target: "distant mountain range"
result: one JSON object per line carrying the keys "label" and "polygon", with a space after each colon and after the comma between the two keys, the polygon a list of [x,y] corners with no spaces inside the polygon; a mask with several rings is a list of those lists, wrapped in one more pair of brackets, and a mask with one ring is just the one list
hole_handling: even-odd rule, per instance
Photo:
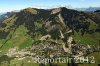
{"label": "distant mountain range", "polygon": [[3,13],[0,13],[1,16]]}
{"label": "distant mountain range", "polygon": [[83,11],[93,11],[100,10],[100,7],[90,7],[88,8],[77,8],[74,10]]}
{"label": "distant mountain range", "polygon": [[5,13],[0,13],[0,21],[2,21],[10,17],[16,13],[17,12],[7,12]]}

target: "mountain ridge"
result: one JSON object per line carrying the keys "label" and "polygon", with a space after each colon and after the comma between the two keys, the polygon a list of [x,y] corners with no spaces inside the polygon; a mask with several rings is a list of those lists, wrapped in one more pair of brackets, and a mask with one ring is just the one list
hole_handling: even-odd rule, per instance
{"label": "mountain ridge", "polygon": [[[100,21],[99,23],[100,17],[100,13],[99,11],[93,12],[87,12],[79,11],[71,9],[68,9],[64,7],[60,7],[60,8],[49,9],[45,10],[46,9],[28,8],[24,9],[19,12],[16,13],[10,17],[0,22],[0,54],[1,54],[0,58],[4,59],[2,60],[0,60],[0,63],[6,61],[11,61],[11,63],[15,63],[14,62],[10,60],[19,61],[19,59],[23,59],[21,61],[25,58],[31,58],[31,59],[35,57],[45,58],[56,57],[73,57],[85,56],[94,52],[99,52],[100,50],[99,46],[100,44]],[[39,64],[41,65],[40,62]]]}
{"label": "mountain ridge", "polygon": [[[12,32],[15,32],[19,26],[23,25],[28,31],[29,32],[25,32],[32,37],[36,34],[34,33],[38,33],[42,36],[47,35],[45,34],[50,34],[53,39],[56,40],[54,39],[58,39],[60,38],[59,36],[61,31],[65,36],[66,34],[66,32],[71,29],[73,31],[73,35],[76,32],[80,32],[83,37],[85,35],[83,34],[89,33],[87,34],[91,33],[89,34],[95,33],[96,29],[98,31],[100,30],[99,26],[100,26],[99,18],[100,20],[100,18],[97,12],[87,13],[89,12],[80,12],[75,10],[64,8],[66,7],[61,7],[59,8],[52,9],[48,10],[40,9],[33,8],[29,8],[22,10],[11,17],[3,21],[0,25],[1,29],[0,27],[0,38],[2,39],[6,39],[8,35]],[[65,41],[68,38],[64,38]],[[95,17],[90,16],[92,15]]]}
{"label": "mountain ridge", "polygon": [[86,11],[91,12],[92,11],[93,12],[97,10],[100,10],[100,7],[89,7],[87,8],[76,8],[76,10],[81,11]]}

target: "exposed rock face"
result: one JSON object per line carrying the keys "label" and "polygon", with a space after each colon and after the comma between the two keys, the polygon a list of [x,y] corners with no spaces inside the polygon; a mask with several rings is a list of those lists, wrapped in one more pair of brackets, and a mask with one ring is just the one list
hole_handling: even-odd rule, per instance
{"label": "exposed rock face", "polygon": [[51,14],[56,14],[60,12],[61,10],[61,8],[55,8],[54,10],[53,8]]}
{"label": "exposed rock face", "polygon": [[51,36],[49,35],[47,35],[40,38],[41,41],[45,40],[49,38],[51,38]]}
{"label": "exposed rock face", "polygon": [[[67,41],[67,44],[63,44],[63,48],[66,53],[72,54],[72,46],[71,48],[73,39],[72,37],[69,37]],[[67,45],[67,46],[66,47],[66,45]]]}

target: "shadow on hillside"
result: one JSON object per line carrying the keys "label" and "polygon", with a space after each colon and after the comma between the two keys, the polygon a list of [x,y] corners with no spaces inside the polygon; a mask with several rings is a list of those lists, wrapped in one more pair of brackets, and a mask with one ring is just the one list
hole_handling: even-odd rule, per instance
{"label": "shadow on hillside", "polygon": [[0,39],[6,39],[9,33],[10,32],[0,31]]}
{"label": "shadow on hillside", "polygon": [[11,58],[6,55],[2,55],[4,56],[0,56],[0,65],[3,63],[7,61],[8,62],[8,66],[10,66],[10,61],[15,58]]}

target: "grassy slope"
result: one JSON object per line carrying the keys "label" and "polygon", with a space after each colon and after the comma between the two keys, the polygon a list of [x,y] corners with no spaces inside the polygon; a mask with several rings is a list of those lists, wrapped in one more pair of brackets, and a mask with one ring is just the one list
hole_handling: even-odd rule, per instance
{"label": "grassy slope", "polygon": [[[5,45],[1,48],[2,52],[4,51],[5,54],[6,52],[9,48],[19,47],[19,49],[22,49],[30,46],[31,44],[32,46],[32,38],[30,36],[26,35],[27,31],[27,29],[23,26],[19,26],[19,27],[13,34],[13,31],[11,31],[7,38],[9,38],[9,35],[12,35],[11,39],[8,40]],[[1,40],[1,43],[4,43],[4,40]]]}
{"label": "grassy slope", "polygon": [[95,63],[89,64],[79,64],[79,66],[98,66],[99,63],[100,65],[100,52],[95,52],[93,53],[88,55],[88,57],[89,57],[93,56],[95,61]]}
{"label": "grassy slope", "polygon": [[[10,66],[16,66],[14,65],[18,66],[22,66],[20,65],[27,66],[39,66],[39,64],[35,63],[33,63],[32,59],[29,57],[27,57],[22,60],[15,59],[10,61]],[[95,52],[93,53],[88,55],[88,57],[94,56],[95,62],[96,63],[90,64],[78,64],[78,66],[98,66],[96,65],[100,64],[100,56],[99,58],[100,52]],[[5,63],[1,63],[1,66],[8,66],[8,62],[6,61]],[[56,64],[58,66],[68,66],[65,64],[58,64],[60,63]],[[47,64],[46,66],[48,66]],[[30,62],[29,63],[29,61],[30,61]]]}
{"label": "grassy slope", "polygon": [[96,45],[96,46],[100,45],[99,43],[100,39],[100,33],[98,32],[94,32],[98,25],[94,22],[92,21],[90,21],[89,30],[90,30],[94,31],[90,33],[92,34],[86,33],[85,32],[84,36],[81,36],[81,32],[75,32],[73,36],[77,43],[88,45],[88,44],[91,45]]}
{"label": "grassy slope", "polygon": [[80,36],[82,35],[78,32],[79,33],[75,32],[75,34],[73,36],[77,43],[79,43],[85,45],[94,45],[98,46],[99,44],[100,37],[100,33],[96,32],[92,34],[85,34],[84,36]]}

